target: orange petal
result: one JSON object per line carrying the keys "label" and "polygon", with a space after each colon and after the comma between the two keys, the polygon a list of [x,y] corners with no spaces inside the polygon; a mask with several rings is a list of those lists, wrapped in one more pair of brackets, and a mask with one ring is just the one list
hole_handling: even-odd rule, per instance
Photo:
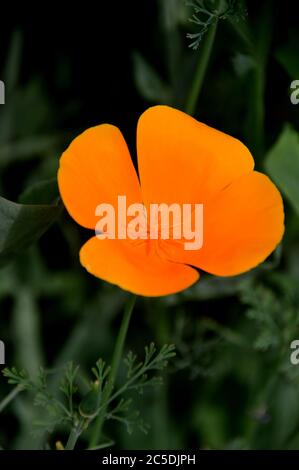
{"label": "orange petal", "polygon": [[250,174],[243,176],[222,191],[218,193],[216,197],[204,206],[203,247],[197,251],[184,251],[183,243],[173,241],[163,242],[163,250],[168,259],[189,264],[200,268],[212,274],[223,276],[236,275],[251,269],[266,259],[269,254],[273,251],[282,238],[284,230],[284,215],[282,199],[279,192],[268,177],[258,172],[251,172]]}
{"label": "orange petal", "polygon": [[62,199],[70,215],[80,224],[93,230],[99,218],[95,216],[95,208],[102,203],[110,203],[117,209],[117,195],[127,195],[127,205],[141,202],[141,195],[139,182],[125,141],[119,129],[112,125],[104,124],[87,130],[74,139],[68,148],[63,154],[60,161],[60,167],[58,173],[58,183]]}
{"label": "orange petal", "polygon": [[93,236],[82,248],[80,252],[80,260],[82,265],[92,274],[97,277],[105,280],[133,293],[145,296],[162,296],[178,292],[188,287],[197,281],[199,276],[196,270],[184,265],[162,260],[156,253],[154,243],[150,241],[141,242],[139,241],[108,239],[100,240]]}
{"label": "orange petal", "polygon": [[166,106],[156,106],[149,109],[143,113],[138,122],[137,135],[138,164],[143,198],[146,203],[202,203],[242,175],[252,171],[254,164],[253,158],[247,148],[238,140],[197,121],[185,113]]}

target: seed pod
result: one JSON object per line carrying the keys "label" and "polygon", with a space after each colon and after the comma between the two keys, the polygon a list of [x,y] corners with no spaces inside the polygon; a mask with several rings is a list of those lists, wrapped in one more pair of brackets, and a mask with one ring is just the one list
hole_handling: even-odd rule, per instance
{"label": "seed pod", "polygon": [[92,384],[92,388],[84,397],[81,402],[79,406],[79,414],[85,418],[93,419],[97,414],[100,406],[101,400],[101,396],[102,394],[99,387],[99,382],[97,381]]}

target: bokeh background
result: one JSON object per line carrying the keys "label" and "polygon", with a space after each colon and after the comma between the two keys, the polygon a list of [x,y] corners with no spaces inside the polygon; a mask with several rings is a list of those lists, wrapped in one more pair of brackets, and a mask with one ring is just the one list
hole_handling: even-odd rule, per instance
{"label": "bokeh background", "polygon": [[[228,2],[237,7],[235,12],[219,22],[209,64],[194,112],[196,118],[241,139],[252,151],[257,167],[273,178],[285,197],[286,233],[282,244],[262,266],[240,277],[225,279],[204,275],[197,285],[180,294],[159,299],[138,298],[125,346],[142,356],[145,345],[153,341],[159,346],[169,342],[176,345],[177,354],[164,373],[164,384],[133,397],[133,405],[150,427],[146,435],[136,426],[130,434],[122,423],[108,421],[104,431],[119,449],[169,449],[193,447],[208,449],[299,449],[299,367],[290,363],[290,343],[299,337],[299,214],[299,107],[290,102],[290,83],[299,77],[299,47],[298,14],[293,2],[262,1]],[[141,2],[85,2],[82,6],[70,5],[67,11],[57,3],[16,9],[5,13],[0,32],[0,78],[6,84],[6,103],[0,107],[0,195],[10,201],[49,204],[57,202],[55,179],[60,155],[74,136],[92,125],[109,121],[122,129],[135,161],[135,130],[138,117],[149,105],[163,103],[185,109],[205,41],[205,34],[196,51],[191,48],[187,33],[198,33],[198,26],[189,22],[193,9],[182,0],[148,0]],[[79,264],[78,251],[90,233],[81,229],[62,208],[55,220],[41,219],[45,233],[26,248],[13,234],[32,222],[25,217],[8,235],[2,209],[0,220],[0,338],[6,344],[6,366],[24,368],[32,375],[42,366],[51,371],[51,386],[55,392],[60,369],[70,360],[79,365],[84,376],[100,356],[109,363],[128,294],[89,275]],[[43,414],[30,393],[22,392],[0,413],[0,447],[7,449],[54,448],[57,440],[65,441],[68,432],[63,426],[37,434],[33,424]],[[13,387],[0,377],[0,400],[4,399]],[[78,447],[86,448],[86,436],[82,434]],[[207,1],[208,7],[213,9],[214,3]]]}

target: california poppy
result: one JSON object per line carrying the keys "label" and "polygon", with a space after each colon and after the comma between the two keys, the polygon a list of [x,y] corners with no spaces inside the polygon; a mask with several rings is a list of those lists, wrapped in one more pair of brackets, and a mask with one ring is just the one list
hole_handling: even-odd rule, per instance
{"label": "california poppy", "polygon": [[144,111],[139,120],[137,130],[137,145],[139,180],[133,165],[126,143],[119,129],[112,125],[104,124],[90,128],[74,139],[61,158],[58,179],[61,196],[69,213],[80,225],[94,230],[97,223],[95,209],[101,201],[116,206],[119,195],[126,195],[128,204],[141,203],[146,207],[152,203],[204,204],[204,243],[200,249],[192,251],[185,250],[181,240],[147,240],[142,243],[137,243],[127,239],[112,239],[98,240],[95,235],[80,250],[80,263],[92,274],[134,293],[146,296],[160,296],[175,293],[188,287],[199,279],[199,269],[218,276],[230,276],[242,273],[256,266],[267,258],[281,240],[284,230],[284,215],[282,199],[278,190],[267,176],[254,170],[254,161],[248,149],[238,140],[197,121],[185,113],[166,106],[156,106]]}

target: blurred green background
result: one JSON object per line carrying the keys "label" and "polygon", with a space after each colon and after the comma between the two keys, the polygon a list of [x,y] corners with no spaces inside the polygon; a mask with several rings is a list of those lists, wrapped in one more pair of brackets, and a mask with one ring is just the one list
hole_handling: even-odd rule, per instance
{"label": "blurred green background", "polygon": [[[63,365],[70,360],[79,365],[84,377],[100,356],[110,362],[127,293],[90,276],[79,264],[78,252],[90,233],[76,225],[57,201],[56,174],[59,157],[73,137],[90,126],[104,122],[114,123],[123,131],[135,161],[135,130],[138,117],[149,105],[162,103],[186,110],[192,99],[196,77],[203,73],[203,83],[193,111],[196,118],[242,140],[254,154],[257,168],[269,174],[284,194],[287,230],[281,247],[260,267],[240,277],[225,279],[204,275],[197,285],[180,294],[159,299],[138,298],[125,346],[142,356],[145,345],[154,341],[158,347],[166,343],[175,343],[177,353],[163,373],[164,383],[133,396],[133,406],[149,426],[146,434],[135,425],[130,433],[122,423],[107,420],[104,433],[120,449],[170,449],[192,447],[208,449],[299,449],[299,367],[290,363],[290,343],[299,337],[299,107],[290,102],[290,83],[299,77],[299,36],[296,7],[291,1],[223,2],[221,7],[228,12],[219,20],[206,69],[203,58],[214,22],[208,24],[209,15],[200,16],[203,26],[187,21],[197,11],[182,0],[150,0],[142,2],[102,2],[96,7],[86,1],[83,8],[66,11],[52,3],[37,9],[27,5],[7,14],[0,35],[0,78],[6,85],[6,104],[0,106],[0,193],[2,197],[0,211],[0,338],[6,344],[6,366],[24,368],[33,377],[41,365],[51,371],[49,388],[55,393]],[[57,440],[66,441],[68,430],[62,425],[36,434],[34,422],[44,415],[29,391],[17,395],[0,413],[0,446],[5,449],[27,449],[54,448]],[[12,390],[5,377],[0,377],[0,403]],[[217,1],[194,2],[214,12]],[[78,448],[87,447],[88,430],[80,438]],[[29,209],[9,202],[37,204]],[[199,47],[195,50],[190,45],[197,38]],[[186,37],[188,33],[198,35],[192,39]]]}

